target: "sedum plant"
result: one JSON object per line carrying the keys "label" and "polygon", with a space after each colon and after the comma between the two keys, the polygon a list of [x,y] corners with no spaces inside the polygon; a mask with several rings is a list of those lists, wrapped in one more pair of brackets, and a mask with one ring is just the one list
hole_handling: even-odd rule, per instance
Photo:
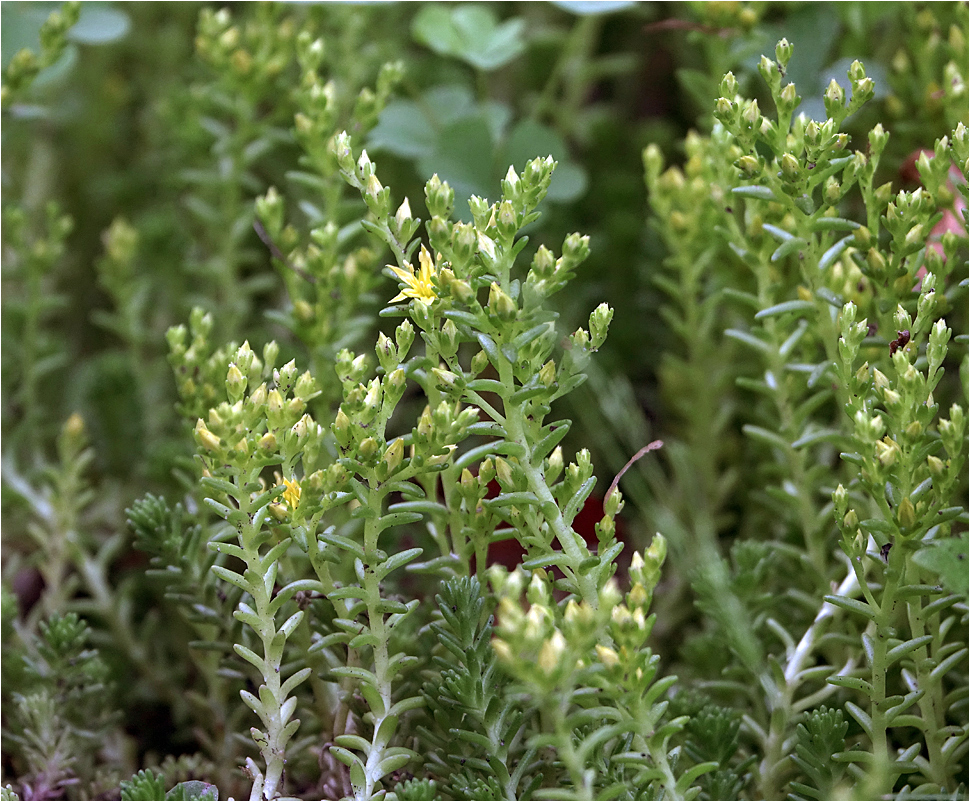
{"label": "sedum plant", "polygon": [[[839,35],[811,8],[607,4],[248,7],[175,12],[148,48],[149,7],[100,11],[68,4],[40,30],[41,56],[18,55],[4,69],[3,120],[44,171],[4,165],[3,744],[3,798],[220,799],[690,799],[965,798],[967,791],[967,466],[966,6],[837,8]],[[61,62],[91,33],[99,25],[134,25],[118,86],[156,91],[124,204],[93,224],[97,181],[52,193],[49,177],[79,161],[51,143],[76,136],[81,151],[104,130],[88,113],[37,126]],[[626,77],[661,69],[625,29],[691,45],[673,54],[683,92],[644,128],[620,123],[658,100]],[[826,86],[820,59],[783,40],[755,67],[746,58],[787,32],[802,46],[807,24],[840,55],[861,48]],[[103,305],[78,323],[73,275],[89,262]],[[155,76],[136,50],[161,47],[194,36],[195,58],[171,46]],[[623,158],[642,146],[650,215],[647,237],[635,195],[640,166]],[[677,113],[699,117],[672,165]],[[884,43],[863,41],[866,20],[891,30]],[[91,357],[88,327],[112,341]],[[105,232],[89,258],[85,233]],[[616,478],[598,482],[593,458]]]}

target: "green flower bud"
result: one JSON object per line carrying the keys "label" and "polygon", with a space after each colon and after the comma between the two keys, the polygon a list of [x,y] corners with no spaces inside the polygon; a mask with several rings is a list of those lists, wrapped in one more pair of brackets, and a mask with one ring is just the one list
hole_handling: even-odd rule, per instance
{"label": "green flower bud", "polygon": [[721,82],[719,90],[720,91],[720,95],[726,98],[734,98],[738,91],[738,87],[736,79],[733,72],[726,73]]}
{"label": "green flower bud", "polygon": [[406,372],[401,368],[397,368],[388,375],[385,381],[385,391],[394,398],[400,397],[403,393],[406,383]]}
{"label": "green flower bud", "polygon": [[918,224],[912,227],[907,233],[904,240],[905,249],[907,253],[914,252],[920,249],[925,243],[925,239],[922,225]]}
{"label": "green flower bud", "polygon": [[791,58],[793,53],[793,47],[786,38],[782,38],[776,45],[775,55],[778,62],[782,69],[785,69]]}
{"label": "green flower bud", "polygon": [[716,118],[724,122],[728,122],[732,120],[734,115],[735,104],[726,97],[721,97],[716,101],[714,114]]}
{"label": "green flower bud", "polygon": [[833,500],[833,505],[837,514],[844,514],[848,504],[848,492],[844,486],[840,483],[832,494]]}
{"label": "green flower bud", "polygon": [[433,368],[432,372],[437,380],[437,385],[441,390],[450,391],[459,388],[460,382],[459,377],[451,371],[440,368]]}
{"label": "green flower bud", "polygon": [[376,454],[379,448],[379,442],[373,437],[368,437],[360,443],[358,453],[363,460],[367,461],[373,458]]}
{"label": "green flower bud", "polygon": [[602,303],[591,313],[589,321],[591,335],[591,339],[593,348],[598,348],[602,346],[607,336],[610,323],[613,316],[613,311],[606,303]]}
{"label": "green flower bud", "polygon": [[331,428],[339,446],[344,449],[348,447],[351,441],[351,423],[349,418],[345,413],[343,408],[339,408]]}
{"label": "green flower bud", "polygon": [[515,211],[510,201],[504,200],[499,206],[497,218],[497,223],[500,235],[507,240],[512,238],[518,230],[518,223]]}
{"label": "green flower bud", "polygon": [[755,176],[760,170],[760,162],[756,157],[749,155],[744,155],[735,164],[745,177],[750,178]]}
{"label": "green flower bud", "polygon": [[310,429],[313,425],[313,421],[308,414],[304,414],[293,426],[291,429],[291,433],[296,437],[298,441],[303,441],[307,436]]}
{"label": "green flower bud", "polygon": [[644,167],[646,177],[647,175],[648,184],[652,184],[662,172],[664,165],[664,159],[660,149],[656,144],[652,143],[644,149],[642,156]]}
{"label": "green flower bud", "polygon": [[462,264],[468,262],[474,254],[477,246],[477,234],[474,226],[466,223],[456,223],[454,227],[453,245],[454,255],[456,265]]}
{"label": "green flower bud", "polygon": [[572,264],[578,264],[583,261],[588,257],[590,252],[589,243],[589,237],[574,233],[567,236],[564,242],[562,252],[563,258]]}
{"label": "green flower bud", "polygon": [[798,104],[799,99],[797,95],[795,86],[793,83],[789,83],[781,90],[780,97],[781,101],[788,107],[795,108]]}
{"label": "green flower bud", "polygon": [[879,278],[885,275],[887,264],[886,260],[877,249],[874,247],[869,249],[866,259],[870,274],[873,278]]}
{"label": "green flower bud", "polygon": [[835,117],[837,113],[844,108],[845,98],[845,92],[839,83],[833,77],[830,81],[824,95],[824,103],[827,114],[831,117]]}
{"label": "green flower bud", "polygon": [[248,382],[247,378],[234,362],[232,363],[227,373],[226,384],[227,391],[230,402],[234,403],[242,398]]}
{"label": "green flower bud", "polygon": [[475,293],[471,286],[466,280],[456,279],[450,282],[449,289],[452,297],[459,303],[466,306],[470,305],[475,299]]}
{"label": "green flower bud", "polygon": [[871,246],[872,238],[870,230],[866,227],[862,226],[853,233],[853,243],[855,247],[861,250],[867,249]]}
{"label": "green flower bud", "polygon": [[397,350],[390,338],[380,331],[375,349],[380,364],[387,370],[393,365],[397,363]]}
{"label": "green flower bud", "polygon": [[489,363],[487,355],[484,351],[480,351],[471,359],[470,369],[471,373],[476,376],[482,373],[487,367]]}
{"label": "green flower bud", "polygon": [[883,401],[887,408],[891,410],[897,406],[901,401],[901,397],[899,393],[890,388],[885,388],[882,392]]}
{"label": "green flower bud", "polygon": [[896,441],[887,436],[881,440],[877,441],[875,453],[876,457],[883,466],[888,468],[895,464],[898,457],[901,453],[900,447]]}
{"label": "green flower bud", "polygon": [[508,461],[501,457],[496,457],[494,460],[496,474],[503,490],[511,490],[514,486],[514,481],[512,468]]}
{"label": "green flower bud", "polygon": [[831,175],[824,184],[823,195],[825,202],[830,205],[834,205],[838,203],[841,198],[841,184]]}
{"label": "green flower bud", "polygon": [[298,371],[295,360],[292,360],[285,364],[281,369],[273,371],[273,379],[279,391],[284,394],[288,394],[292,388],[296,380]]}
{"label": "green flower bud", "polygon": [[395,214],[394,220],[398,231],[404,230],[404,228],[413,218],[410,207],[408,198],[405,197],[403,201],[400,205]]}
{"label": "green flower bud", "polygon": [[382,461],[383,465],[385,466],[386,476],[390,476],[396,471],[403,461],[403,439],[397,438],[386,448]]}
{"label": "green flower bud", "polygon": [[931,475],[935,479],[940,479],[944,477],[946,467],[944,463],[940,458],[930,455],[932,456],[927,457],[927,465]]}
{"label": "green flower bud", "polygon": [[442,327],[439,338],[439,345],[442,356],[447,359],[453,357],[457,352],[459,344],[459,333],[456,326],[452,320],[448,319]]}
{"label": "green flower bud", "polygon": [[266,383],[261,383],[251,394],[249,400],[249,405],[258,411],[267,401],[268,396]]}
{"label": "green flower bud", "polygon": [[561,446],[557,446],[546,460],[546,465],[544,473],[547,483],[551,484],[555,482],[562,471],[564,463]]}
{"label": "green flower bud", "polygon": [[260,439],[257,445],[259,449],[270,453],[275,452],[278,446],[277,439],[273,432],[266,432]]}
{"label": "green flower bud", "polygon": [[746,102],[742,115],[742,119],[753,129],[756,129],[760,122],[761,116],[758,101],[756,99]]}
{"label": "green flower bud", "polygon": [[540,279],[547,279],[553,276],[555,269],[556,261],[555,257],[551,251],[543,245],[540,245],[533,259],[531,268],[533,273]]}
{"label": "green flower bud", "polygon": [[479,468],[479,481],[484,489],[495,477],[496,475],[495,461],[491,457],[487,457],[481,464]]}
{"label": "green flower bud", "polygon": [[294,420],[303,414],[306,407],[305,400],[299,397],[296,397],[289,400],[286,405],[286,414],[285,418],[288,420]]}
{"label": "green flower bud", "polygon": [[914,441],[922,435],[923,431],[923,425],[918,421],[913,421],[905,428],[904,433],[909,440]]}
{"label": "green flower bud", "polygon": [[397,359],[402,360],[407,354],[414,340],[414,328],[410,321],[406,320],[397,327],[395,334],[395,339],[398,349]]}
{"label": "green flower bud", "polygon": [[543,386],[550,388],[556,383],[556,369],[554,360],[548,360],[539,371],[539,379]]}
{"label": "green flower bud", "polygon": [[798,161],[791,153],[785,153],[780,160],[781,173],[788,181],[795,181],[799,178],[800,170],[800,166]]}
{"label": "green flower bud", "polygon": [[501,321],[508,322],[514,320],[518,311],[516,304],[499,286],[496,282],[491,282],[488,303],[490,312],[493,312]]}
{"label": "green flower bud", "polygon": [[908,497],[904,497],[900,503],[897,510],[897,520],[901,529],[911,529],[916,523],[916,513],[912,503]]}
{"label": "green flower bud", "polygon": [[883,372],[877,369],[873,369],[873,382],[875,387],[881,390],[890,388],[890,382]]}

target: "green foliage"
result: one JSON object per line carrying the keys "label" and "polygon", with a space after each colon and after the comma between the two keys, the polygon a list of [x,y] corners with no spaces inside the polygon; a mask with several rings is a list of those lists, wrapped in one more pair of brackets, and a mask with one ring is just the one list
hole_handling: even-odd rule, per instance
{"label": "green foliage", "polygon": [[440,4],[4,5],[2,626],[5,798],[702,799],[965,798],[967,765],[967,340],[967,5],[562,3]]}

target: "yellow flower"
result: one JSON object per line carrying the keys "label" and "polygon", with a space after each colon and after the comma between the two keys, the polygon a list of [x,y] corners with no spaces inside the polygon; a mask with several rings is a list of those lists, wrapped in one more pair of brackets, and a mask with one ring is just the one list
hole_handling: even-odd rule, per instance
{"label": "yellow flower", "polygon": [[298,480],[289,480],[284,478],[283,483],[286,488],[282,495],[283,499],[291,510],[295,510],[299,503],[301,495],[301,486]]}
{"label": "yellow flower", "polygon": [[414,268],[409,262],[405,262],[406,270],[392,265],[387,265],[405,285],[399,294],[391,299],[392,303],[412,298],[430,304],[438,298],[433,282],[433,277],[437,274],[437,269],[429,251],[422,244],[419,260],[420,266],[417,274],[415,274]]}

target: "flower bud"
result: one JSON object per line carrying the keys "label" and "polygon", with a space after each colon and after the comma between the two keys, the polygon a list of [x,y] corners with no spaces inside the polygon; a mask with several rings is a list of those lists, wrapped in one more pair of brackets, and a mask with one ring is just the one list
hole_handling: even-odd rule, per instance
{"label": "flower bud", "polygon": [[619,657],[613,649],[597,644],[595,648],[598,656],[603,665],[608,668],[611,668],[619,663]]}
{"label": "flower bud", "polygon": [[874,247],[869,249],[866,259],[870,274],[874,278],[879,278],[885,275],[887,263],[882,254]]}
{"label": "flower bud", "polygon": [[216,451],[222,447],[222,443],[220,439],[207,428],[203,420],[199,418],[195,427],[194,434],[197,443],[209,451]]}
{"label": "flower bud", "polygon": [[266,403],[268,396],[267,388],[265,382],[259,385],[251,394],[249,400],[250,406],[258,410]]}
{"label": "flower bud", "polygon": [[537,664],[541,671],[548,676],[552,674],[559,666],[562,658],[566,650],[566,642],[561,632],[557,629],[551,637],[545,641],[540,649]]}
{"label": "flower bud", "polygon": [[759,106],[756,99],[747,102],[742,113],[742,119],[752,128],[757,127],[761,118]]}
{"label": "flower bud", "polygon": [[552,360],[548,360],[539,371],[539,380],[544,386],[548,388],[552,387],[556,380],[556,375],[555,362]]}
{"label": "flower bud", "polygon": [[727,122],[732,119],[735,107],[734,103],[726,97],[721,97],[717,99],[714,112],[717,119]]}
{"label": "flower bud", "polygon": [[296,380],[298,371],[295,360],[291,360],[278,370],[273,370],[273,378],[278,390],[285,395],[291,390]]}
{"label": "flower bud", "polygon": [[492,282],[490,288],[488,303],[489,309],[501,320],[507,322],[514,320],[518,310],[515,303],[499,286],[496,282]]}
{"label": "flower bud", "polygon": [[919,250],[924,244],[923,226],[919,224],[915,224],[907,233],[904,240],[905,248],[907,252],[911,252]]}
{"label": "flower bud", "polygon": [[601,303],[591,314],[589,320],[592,344],[593,348],[598,348],[602,346],[607,336],[609,326],[613,316],[613,310],[605,303]]}
{"label": "flower bud", "polygon": [[360,457],[366,461],[369,460],[375,456],[379,448],[378,441],[373,437],[368,437],[360,443],[358,451]]}
{"label": "flower bud", "polygon": [[754,176],[759,172],[760,164],[759,160],[755,157],[751,155],[743,155],[734,165],[741,171],[744,176],[749,178]]}
{"label": "flower bud", "polygon": [[448,318],[442,327],[439,339],[439,343],[441,354],[445,358],[449,358],[456,355],[459,344],[459,333],[456,326],[452,320]]}
{"label": "flower bud", "polygon": [[291,428],[291,433],[300,441],[304,440],[307,436],[311,426],[313,425],[313,421],[308,414],[304,414]]}
{"label": "flower bud", "polygon": [[726,73],[721,82],[719,90],[720,91],[720,95],[726,98],[732,98],[737,94],[738,88],[737,82],[733,72]]}
{"label": "flower bud", "polygon": [[487,354],[483,351],[479,351],[472,359],[470,365],[470,370],[472,374],[476,376],[480,374],[485,370],[489,363]]}
{"label": "flower bud", "polygon": [[839,83],[833,77],[830,81],[824,95],[824,102],[826,110],[830,117],[834,117],[836,113],[844,107],[845,97],[845,92]]}
{"label": "flower bud", "polygon": [[341,448],[347,448],[351,440],[351,423],[349,418],[345,413],[343,408],[339,408],[332,427],[331,427],[337,441]]}
{"label": "flower bud", "polygon": [[911,529],[916,523],[916,513],[913,505],[909,497],[904,497],[900,503],[897,510],[897,520],[901,529]]}
{"label": "flower bud", "polygon": [[494,461],[496,475],[503,490],[512,489],[514,480],[512,468],[508,461],[501,457],[496,457]]}
{"label": "flower bud", "polygon": [[660,174],[663,169],[664,163],[664,159],[660,148],[654,143],[650,143],[644,150],[642,156],[645,172],[649,183],[652,184]]}
{"label": "flower bud", "polygon": [[448,391],[458,388],[459,384],[459,377],[451,371],[440,368],[433,368],[432,372],[437,380],[437,385],[441,390]]}
{"label": "flower bud", "polygon": [[232,363],[227,373],[226,384],[227,391],[230,402],[234,403],[242,398],[247,385],[247,378],[235,363]]}
{"label": "flower bud", "polygon": [[408,198],[405,197],[395,214],[395,223],[398,230],[402,230],[405,225],[413,219]]}
{"label": "flower bud", "polygon": [[932,456],[927,457],[927,463],[931,476],[935,479],[941,479],[945,474],[945,464],[940,458],[930,455]]}
{"label": "flower bud", "polygon": [[783,103],[792,108],[796,107],[799,99],[796,93],[796,89],[794,83],[788,83],[782,90],[780,94],[780,98]]}
{"label": "flower bud", "polygon": [[791,153],[785,153],[780,160],[781,173],[788,181],[794,181],[798,179],[800,173],[798,160]]}
{"label": "flower bud", "polygon": [[901,452],[899,445],[891,438],[887,436],[876,443],[876,457],[883,466],[887,468],[891,467],[896,462],[897,458]]}
{"label": "flower bud", "polygon": [[793,53],[793,47],[786,38],[783,38],[777,43],[775,52],[776,58],[780,66],[785,69],[791,58]]}
{"label": "flower bud", "polygon": [[386,468],[387,476],[392,475],[402,463],[403,459],[403,442],[402,438],[398,437],[389,445],[385,451],[382,462],[386,464]]}

